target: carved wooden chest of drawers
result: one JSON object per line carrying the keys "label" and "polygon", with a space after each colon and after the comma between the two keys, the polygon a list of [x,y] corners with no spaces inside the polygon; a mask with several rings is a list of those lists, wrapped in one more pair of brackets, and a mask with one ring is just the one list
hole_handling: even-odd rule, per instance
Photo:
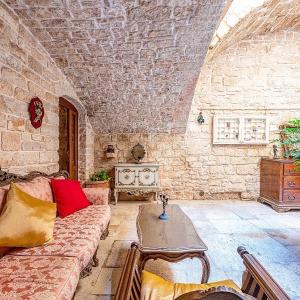
{"label": "carved wooden chest of drawers", "polygon": [[153,192],[155,193],[155,197],[157,198],[157,194],[159,191],[159,165],[151,163],[132,164],[126,163],[122,163],[115,165],[115,184],[114,193],[116,204],[118,200],[118,192],[128,192],[135,195],[143,194]]}
{"label": "carved wooden chest of drawers", "polygon": [[300,209],[300,172],[295,170],[296,168],[293,161],[285,159],[262,159],[261,163],[260,186],[260,194],[259,201],[267,203],[271,205],[276,211],[280,212],[287,211],[291,209]]}

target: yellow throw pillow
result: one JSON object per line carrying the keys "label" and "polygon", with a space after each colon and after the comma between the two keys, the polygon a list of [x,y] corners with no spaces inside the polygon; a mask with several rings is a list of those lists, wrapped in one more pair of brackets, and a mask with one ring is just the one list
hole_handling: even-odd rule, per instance
{"label": "yellow throw pillow", "polygon": [[142,279],[141,296],[140,300],[173,300],[174,298],[174,284],[166,280],[159,276],[147,271],[143,270],[142,275]]}
{"label": "yellow throw pillow", "polygon": [[56,204],[44,201],[36,198],[24,192],[14,184],[11,184],[11,187],[7,195],[6,201],[0,216],[0,247],[32,247],[41,245],[47,242],[53,238],[53,232],[56,215]]}
{"label": "yellow throw pillow", "polygon": [[186,293],[199,290],[206,290],[213,287],[224,286],[229,287],[239,292],[241,292],[240,288],[231,280],[226,280],[208,283],[206,284],[192,284],[176,283],[172,283],[164,279],[159,276],[144,270],[142,273],[142,281],[141,296],[141,300],[172,300]]}

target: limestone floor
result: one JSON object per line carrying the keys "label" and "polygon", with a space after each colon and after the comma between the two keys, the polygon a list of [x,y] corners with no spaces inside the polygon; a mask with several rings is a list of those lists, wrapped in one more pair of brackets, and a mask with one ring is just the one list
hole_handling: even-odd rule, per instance
{"label": "limestone floor", "polygon": [[[198,232],[208,247],[208,256],[211,263],[211,272],[210,281],[219,280],[230,278],[240,284],[243,270],[242,262],[236,251],[238,245],[243,245],[260,260],[263,265],[287,292],[292,299],[300,299],[300,211],[279,214],[267,206],[256,202],[232,201],[204,201],[174,201],[170,203],[178,203],[194,223]],[[135,220],[138,210],[138,205],[145,202],[120,201],[117,206],[112,205],[112,216],[109,235],[107,239],[100,242],[98,253],[100,264],[89,277],[80,280],[74,300],[88,300],[113,299],[116,287],[128,247],[133,240],[137,240]],[[147,263],[147,269],[160,274],[167,279],[179,282],[199,282],[201,269],[199,261],[195,259],[188,259],[174,265],[161,261]]]}

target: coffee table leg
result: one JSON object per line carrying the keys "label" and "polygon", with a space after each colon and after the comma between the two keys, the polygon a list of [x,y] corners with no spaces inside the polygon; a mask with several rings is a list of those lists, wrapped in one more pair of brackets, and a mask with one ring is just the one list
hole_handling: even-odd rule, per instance
{"label": "coffee table leg", "polygon": [[148,255],[143,253],[140,253],[140,256],[138,266],[140,273],[141,274],[144,269],[146,262],[150,259],[156,260],[157,259],[156,257],[152,255]]}
{"label": "coffee table leg", "polygon": [[207,283],[210,275],[210,264],[208,259],[205,253],[204,252],[180,253],[173,253],[171,254],[163,252],[146,253],[140,252],[139,264],[139,268],[140,274],[144,269],[145,265],[148,260],[153,259],[153,260],[160,259],[170,262],[177,262],[187,258],[199,258],[202,264],[202,272],[201,283]]}

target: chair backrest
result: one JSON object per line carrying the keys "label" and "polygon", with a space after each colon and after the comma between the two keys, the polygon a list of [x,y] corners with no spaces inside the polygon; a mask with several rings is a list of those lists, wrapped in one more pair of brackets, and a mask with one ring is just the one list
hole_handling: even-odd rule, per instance
{"label": "chair backrest", "polygon": [[[177,298],[179,300],[192,299],[211,300],[209,299],[218,300],[216,299],[224,300],[231,299],[229,300],[252,299],[251,296],[258,300],[290,300],[289,296],[284,291],[257,260],[242,247],[238,247],[238,252],[242,258],[246,269],[244,273],[242,287],[241,289],[244,294],[231,294],[227,291],[212,290],[215,294],[206,294],[208,295],[201,294],[202,298]],[[139,300],[141,291],[141,271],[139,268],[139,261],[140,253],[138,248],[138,244],[134,242],[128,252],[127,256],[116,293],[115,300]],[[198,297],[201,293],[197,291],[194,297]],[[241,297],[242,296],[247,298],[232,298],[237,296]],[[232,297],[230,298],[223,298],[225,297]]]}
{"label": "chair backrest", "polygon": [[140,254],[139,252],[137,243],[133,242],[128,252],[125,262],[123,270],[116,293],[115,299],[124,300],[140,300],[141,286],[141,274],[138,267],[138,262]]}
{"label": "chair backrest", "polygon": [[245,269],[242,282],[242,286],[241,290],[245,293],[253,296],[258,300],[290,300],[290,298],[285,292],[266,270],[258,261],[255,257],[248,252],[244,247],[238,247],[237,251],[242,258],[246,269]]}

